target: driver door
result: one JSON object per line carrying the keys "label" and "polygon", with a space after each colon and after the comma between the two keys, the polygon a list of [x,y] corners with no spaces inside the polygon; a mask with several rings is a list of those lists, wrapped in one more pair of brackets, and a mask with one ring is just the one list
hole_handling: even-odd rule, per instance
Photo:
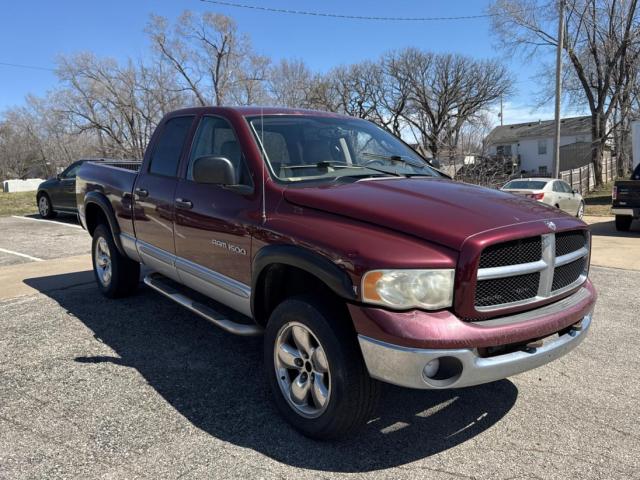
{"label": "driver door", "polygon": [[[251,260],[251,232],[260,208],[260,197],[256,194],[241,146],[231,125],[223,117],[203,116],[197,130],[185,174],[178,182],[175,195],[175,232],[176,266],[182,283],[247,315],[251,315],[250,304]],[[195,182],[193,175],[193,163],[202,156],[226,157],[234,167],[236,185],[228,186]]]}

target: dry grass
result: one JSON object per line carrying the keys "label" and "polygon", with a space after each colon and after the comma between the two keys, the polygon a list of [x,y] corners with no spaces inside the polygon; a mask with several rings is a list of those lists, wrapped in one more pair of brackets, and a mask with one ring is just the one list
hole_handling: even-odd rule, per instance
{"label": "dry grass", "polygon": [[595,216],[612,216],[611,207],[612,202],[611,193],[613,183],[611,182],[585,195],[585,203],[586,205],[585,214]]}
{"label": "dry grass", "polygon": [[37,213],[36,198],[35,199],[36,192],[18,192],[12,193],[0,192],[0,216],[20,215]]}

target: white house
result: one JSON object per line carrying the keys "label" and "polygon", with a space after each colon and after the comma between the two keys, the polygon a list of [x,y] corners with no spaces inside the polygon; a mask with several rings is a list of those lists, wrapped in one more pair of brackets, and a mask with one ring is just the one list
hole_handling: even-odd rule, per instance
{"label": "white house", "polygon": [[[555,128],[555,122],[551,120],[541,121],[499,126],[493,129],[485,140],[485,145],[490,156],[516,157],[519,161],[519,171],[544,174],[552,171]],[[591,116],[566,118],[561,120],[561,145],[560,166],[561,170],[578,167],[589,163],[592,137],[591,132]]]}

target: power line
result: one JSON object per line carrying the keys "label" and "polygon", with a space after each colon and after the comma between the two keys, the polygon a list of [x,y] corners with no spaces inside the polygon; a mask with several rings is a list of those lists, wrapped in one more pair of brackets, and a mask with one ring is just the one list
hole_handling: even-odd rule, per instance
{"label": "power line", "polygon": [[4,62],[0,62],[0,66],[4,66],[18,68],[32,69],[48,71],[55,72],[55,69],[53,68],[38,66],[31,65],[19,64]]}
{"label": "power line", "polygon": [[220,0],[200,0],[201,2],[237,8],[249,9],[277,13],[335,18],[355,20],[378,21],[424,22],[433,21],[449,21],[466,20],[495,17],[499,14],[491,14],[493,13],[462,16],[438,17],[395,17],[373,16],[367,16],[340,14],[311,11],[295,10],[244,4]]}

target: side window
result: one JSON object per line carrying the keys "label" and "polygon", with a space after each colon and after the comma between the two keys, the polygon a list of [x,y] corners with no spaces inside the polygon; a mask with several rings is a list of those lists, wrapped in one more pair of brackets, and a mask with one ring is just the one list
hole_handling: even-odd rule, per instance
{"label": "side window", "polygon": [[65,171],[61,174],[61,177],[65,179],[74,179],[77,175],[77,173],[79,169],[82,164],[81,163],[77,163],[77,164],[71,166]]}
{"label": "side window", "polygon": [[564,182],[560,182],[561,185],[565,193],[572,193],[573,191],[571,187],[567,183],[563,181]]}
{"label": "side window", "polygon": [[175,177],[177,172],[179,162],[184,143],[194,118],[192,115],[185,117],[177,117],[169,120],[165,125],[156,144],[150,160],[149,173],[171,177]]}
{"label": "side window", "polygon": [[560,184],[560,182],[556,181],[553,184],[553,191],[556,192],[563,192],[563,190]]}
{"label": "side window", "polygon": [[195,160],[203,156],[214,156],[225,157],[231,162],[234,167],[236,176],[236,184],[252,186],[251,177],[241,150],[240,144],[230,124],[224,119],[217,117],[209,117],[205,116],[200,123],[195,137],[195,141],[191,152],[186,176],[187,180],[193,180],[193,165]]}

